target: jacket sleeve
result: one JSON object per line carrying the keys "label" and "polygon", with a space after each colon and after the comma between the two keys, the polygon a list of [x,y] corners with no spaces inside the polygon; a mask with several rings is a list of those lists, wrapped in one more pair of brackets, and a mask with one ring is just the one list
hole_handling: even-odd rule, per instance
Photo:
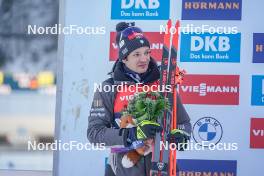
{"label": "jacket sleeve", "polygon": [[[92,143],[103,143],[107,146],[121,145],[125,145],[124,144],[123,134],[119,134],[121,130],[112,128],[113,113],[114,93],[112,92],[101,92],[97,90],[94,95],[94,96],[90,112],[88,119],[88,123],[87,136],[88,140]],[[108,83],[105,82],[101,85],[103,86]]]}
{"label": "jacket sleeve", "polygon": [[181,99],[178,93],[177,95],[177,128],[185,131],[191,135],[192,127],[190,122],[190,118],[183,105],[181,101]]}

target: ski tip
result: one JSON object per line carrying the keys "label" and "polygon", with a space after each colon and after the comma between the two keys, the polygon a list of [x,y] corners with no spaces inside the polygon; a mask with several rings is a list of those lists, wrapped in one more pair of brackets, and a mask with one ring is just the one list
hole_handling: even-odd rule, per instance
{"label": "ski tip", "polygon": [[177,29],[179,26],[180,28],[180,20],[177,20],[175,25]]}
{"label": "ski tip", "polygon": [[167,23],[168,26],[171,26],[172,22],[172,20],[170,18]]}
{"label": "ski tip", "polygon": [[172,25],[172,20],[170,18],[167,23],[167,27],[169,31],[168,31],[169,33]]}
{"label": "ski tip", "polygon": [[170,39],[171,33],[170,33],[172,25],[172,22],[170,18],[167,23],[167,30],[164,35],[164,40],[163,38],[164,46],[168,48],[169,48],[170,44]]}

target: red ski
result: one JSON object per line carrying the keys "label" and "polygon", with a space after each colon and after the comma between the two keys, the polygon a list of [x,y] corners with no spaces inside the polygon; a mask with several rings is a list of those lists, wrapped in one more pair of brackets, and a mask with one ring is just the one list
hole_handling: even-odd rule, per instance
{"label": "red ski", "polygon": [[167,23],[167,32],[164,36],[164,41],[162,57],[161,68],[161,72],[160,85],[171,85],[173,92],[164,92],[164,97],[169,99],[171,106],[171,113],[166,111],[164,114],[163,118],[160,118],[159,123],[162,124],[164,130],[161,134],[157,134],[155,140],[155,146],[153,150],[152,159],[152,166],[150,174],[152,176],[176,176],[176,150],[170,150],[168,151],[163,148],[160,148],[160,140],[166,145],[166,136],[171,130],[176,129],[177,125],[177,106],[176,108],[177,102],[177,84],[181,82],[181,79],[185,71],[181,72],[177,66],[177,54],[178,50],[179,30],[180,23],[178,20],[175,25],[177,32],[171,35],[171,19]]}

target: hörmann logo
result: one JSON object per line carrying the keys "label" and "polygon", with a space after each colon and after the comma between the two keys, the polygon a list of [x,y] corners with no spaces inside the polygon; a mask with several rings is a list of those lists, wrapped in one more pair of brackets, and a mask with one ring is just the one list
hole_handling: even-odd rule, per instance
{"label": "h\u00f6rmann logo", "polygon": [[264,63],[264,33],[254,33],[253,36],[253,63]]}
{"label": "h\u00f6rmann logo", "polygon": [[252,87],[251,96],[252,94],[251,99],[251,105],[262,106],[264,105],[264,75],[253,75],[252,78]]}
{"label": "h\u00f6rmann logo", "polygon": [[[158,32],[144,32],[144,34],[149,41],[150,41],[151,46],[151,55],[156,61],[160,61],[162,57],[163,39],[163,35],[165,34],[161,34]],[[111,32],[110,35],[110,43],[109,56],[109,60],[111,61],[115,61],[118,57],[118,46],[115,41],[116,36],[116,32]]]}
{"label": "h\u00f6rmann logo", "polygon": [[181,53],[180,58],[181,62],[240,62],[240,33],[234,34],[214,34],[206,33],[204,34],[181,34]]}
{"label": "h\u00f6rmann logo", "polygon": [[188,104],[199,104],[232,105],[238,105],[239,103],[239,75],[192,75],[190,74],[185,76],[184,81],[180,87],[179,88],[183,103]]}
{"label": "h\u00f6rmann logo", "polygon": [[236,176],[237,174],[237,161],[233,160],[206,160],[188,159],[180,159],[176,160],[178,161],[177,163],[179,167],[179,174],[176,175],[183,176]]}
{"label": "h\u00f6rmann logo", "polygon": [[205,0],[201,1],[193,0],[183,0],[182,5],[182,19],[185,20],[241,20],[241,18],[242,0],[227,0],[229,1],[223,0]]}
{"label": "h\u00f6rmann logo", "polygon": [[146,20],[144,19],[151,20],[159,20],[163,19],[164,20],[169,18],[170,6],[170,1],[168,0],[112,0],[111,14],[111,18],[114,19],[121,19]]}
{"label": "h\u00f6rmann logo", "polygon": [[250,148],[264,148],[264,118],[251,118],[250,137]]}

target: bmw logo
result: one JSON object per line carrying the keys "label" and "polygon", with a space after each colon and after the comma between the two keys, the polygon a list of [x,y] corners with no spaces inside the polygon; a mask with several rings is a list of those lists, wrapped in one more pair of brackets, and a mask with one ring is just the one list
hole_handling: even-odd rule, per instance
{"label": "bmw logo", "polygon": [[203,143],[203,146],[207,146],[211,143],[216,144],[221,140],[223,133],[222,125],[221,125],[219,121],[214,118],[210,117],[203,117],[196,122],[193,127],[193,138],[195,142],[201,144]]}

